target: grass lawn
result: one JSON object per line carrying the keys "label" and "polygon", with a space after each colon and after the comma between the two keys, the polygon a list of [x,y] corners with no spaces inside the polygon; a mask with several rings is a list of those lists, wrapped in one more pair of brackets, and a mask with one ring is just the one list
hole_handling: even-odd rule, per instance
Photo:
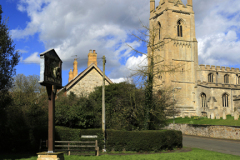
{"label": "grass lawn", "polygon": [[[211,159],[212,160],[224,160],[228,159],[235,160],[239,160],[240,158],[239,156],[237,156],[226,154],[198,149],[195,148],[191,150],[193,151],[185,152],[179,152],[167,153],[147,154],[125,155],[102,155],[98,157],[94,156],[81,156],[73,155],[69,156],[65,155],[65,160],[80,160],[78,159],[85,160],[113,160],[111,159],[118,160],[167,160],[207,160]],[[0,160],[36,160],[38,156],[26,155],[0,155]]]}
{"label": "grass lawn", "polygon": [[[190,124],[198,124],[215,125],[219,125],[236,126],[240,126],[240,120],[234,120],[234,117],[230,116],[232,115],[227,115],[227,119],[226,120],[220,119],[210,119],[203,117],[197,117],[187,118],[189,117],[183,118],[175,118],[175,123]],[[173,119],[169,119],[168,122],[169,123],[173,123]]]}

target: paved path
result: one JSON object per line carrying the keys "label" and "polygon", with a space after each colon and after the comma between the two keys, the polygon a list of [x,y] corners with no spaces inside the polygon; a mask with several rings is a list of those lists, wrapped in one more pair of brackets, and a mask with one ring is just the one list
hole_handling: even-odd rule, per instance
{"label": "paved path", "polygon": [[227,140],[221,139],[209,138],[193,136],[183,135],[183,146],[186,147],[198,148],[207,150],[219,152],[229,154],[236,155],[240,156],[240,141],[238,140]]}

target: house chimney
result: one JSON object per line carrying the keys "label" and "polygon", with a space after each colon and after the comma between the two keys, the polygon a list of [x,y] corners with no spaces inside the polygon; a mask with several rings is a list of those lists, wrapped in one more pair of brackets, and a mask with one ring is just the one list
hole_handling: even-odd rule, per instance
{"label": "house chimney", "polygon": [[90,50],[88,54],[88,66],[90,66],[93,62],[96,66],[97,64],[97,54],[94,49],[92,53],[92,50]]}
{"label": "house chimney", "polygon": [[78,74],[77,63],[78,65],[77,60],[75,57],[73,64],[73,78],[75,78]]}
{"label": "house chimney", "polygon": [[69,74],[69,78],[68,82],[70,82],[73,78],[73,73],[71,68]]}

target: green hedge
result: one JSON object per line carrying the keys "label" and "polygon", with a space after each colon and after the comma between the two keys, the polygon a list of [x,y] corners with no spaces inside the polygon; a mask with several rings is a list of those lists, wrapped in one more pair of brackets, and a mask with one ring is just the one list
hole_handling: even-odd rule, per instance
{"label": "green hedge", "polygon": [[[168,130],[161,130],[139,131],[126,131],[110,130],[106,130],[107,137],[106,138],[106,147],[108,151],[112,150],[113,149],[116,151],[121,151],[124,149],[127,151],[152,151],[171,150],[174,148],[181,148],[182,146],[182,132],[180,131]],[[65,127],[56,126],[56,140],[62,140],[79,141],[82,134],[83,135],[98,135],[98,140],[100,149],[102,149],[103,143],[102,130],[100,129],[73,129]]]}
{"label": "green hedge", "polygon": [[181,148],[182,146],[182,132],[178,131],[168,130],[160,130],[140,131],[124,131],[108,130],[107,133],[107,142],[106,147],[107,145],[107,150],[110,150],[114,149],[116,151],[120,151],[124,149],[127,151],[156,151],[167,150],[165,149],[171,150],[174,148]]}

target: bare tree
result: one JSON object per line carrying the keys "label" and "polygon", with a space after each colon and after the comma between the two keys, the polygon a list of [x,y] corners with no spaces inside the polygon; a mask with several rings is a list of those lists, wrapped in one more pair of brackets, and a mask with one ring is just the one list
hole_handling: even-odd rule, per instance
{"label": "bare tree", "polygon": [[[154,88],[155,83],[154,78],[155,78],[163,73],[170,72],[172,73],[177,72],[180,67],[182,67],[182,64],[175,65],[162,63],[163,61],[163,56],[159,54],[163,46],[169,41],[160,41],[160,32],[159,28],[155,25],[151,25],[151,27],[146,27],[148,26],[142,24],[142,29],[138,29],[138,34],[134,34],[133,32],[132,36],[134,37],[145,44],[147,49],[147,53],[145,53],[134,48],[131,45],[127,44],[136,54],[140,54],[145,56],[148,63],[147,65],[140,64],[138,65],[138,69],[133,70],[133,72],[132,76],[142,80],[144,81],[145,91],[145,129],[148,130],[150,126],[151,122],[151,115],[149,114],[153,114],[155,113],[151,112],[156,106],[157,105],[161,105],[168,109],[168,112],[163,112],[170,114],[169,109],[173,105],[174,101],[170,103],[166,100],[171,101],[171,98],[166,98],[166,97],[165,93],[164,96],[166,101],[164,103],[168,103],[164,105],[163,105],[163,99],[160,98],[161,104],[155,101],[159,98],[154,98],[154,95],[158,95],[156,94],[159,93],[159,89]],[[164,91],[170,90],[162,88],[161,90],[166,90]],[[168,91],[167,93],[172,93]],[[161,116],[165,116],[167,115],[163,115]]]}

